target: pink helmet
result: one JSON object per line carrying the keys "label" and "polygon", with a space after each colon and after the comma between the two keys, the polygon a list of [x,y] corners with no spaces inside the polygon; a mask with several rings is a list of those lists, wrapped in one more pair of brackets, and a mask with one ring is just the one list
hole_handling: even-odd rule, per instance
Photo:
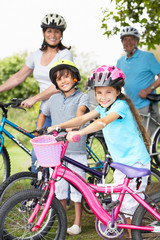
{"label": "pink helmet", "polygon": [[99,67],[92,72],[91,76],[88,80],[88,86],[92,86],[96,87],[101,86],[114,86],[112,87],[119,86],[123,86],[125,83],[125,76],[123,72],[118,68],[114,66],[109,66],[103,65]]}

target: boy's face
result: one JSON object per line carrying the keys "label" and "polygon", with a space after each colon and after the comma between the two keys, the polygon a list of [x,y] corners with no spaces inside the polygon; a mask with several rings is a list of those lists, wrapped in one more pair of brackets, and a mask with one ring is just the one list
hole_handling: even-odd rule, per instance
{"label": "boy's face", "polygon": [[96,87],[96,95],[97,101],[102,107],[106,108],[110,106],[117,98],[117,96],[121,93],[114,88],[109,86],[107,87]]}
{"label": "boy's face", "polygon": [[66,70],[62,76],[61,77],[59,72],[57,72],[56,84],[57,82],[58,87],[61,91],[65,92],[69,91],[72,87],[74,83],[73,76],[72,78],[71,73]]}

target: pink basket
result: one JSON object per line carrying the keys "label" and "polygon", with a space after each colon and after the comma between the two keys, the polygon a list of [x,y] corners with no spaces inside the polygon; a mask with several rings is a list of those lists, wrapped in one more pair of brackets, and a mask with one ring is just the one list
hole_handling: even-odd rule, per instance
{"label": "pink basket", "polygon": [[39,165],[45,167],[53,167],[59,165],[61,161],[61,155],[62,141],[58,142],[56,141],[54,136],[50,135],[45,135],[37,137],[36,137],[30,140],[31,144],[32,143]]}

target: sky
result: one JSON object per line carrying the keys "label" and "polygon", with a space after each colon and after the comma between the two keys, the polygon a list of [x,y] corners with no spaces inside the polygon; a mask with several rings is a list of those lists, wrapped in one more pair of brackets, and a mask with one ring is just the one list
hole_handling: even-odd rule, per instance
{"label": "sky", "polygon": [[110,0],[37,0],[7,0],[3,1],[1,0],[0,15],[0,29],[1,33],[0,46],[0,59],[10,56],[17,53],[22,53],[27,50],[28,54],[38,49],[41,45],[43,40],[42,31],[40,27],[41,21],[46,14],[51,13],[57,13],[63,16],[67,23],[67,28],[63,36],[63,44],[65,45],[74,47],[77,56],[81,56],[82,53],[86,54],[91,57],[91,61],[95,62],[99,65],[106,64],[111,64],[115,65],[117,60],[121,55],[123,51],[121,43],[118,35],[108,39],[106,35],[103,35],[103,31],[101,28],[102,8],[110,7]]}

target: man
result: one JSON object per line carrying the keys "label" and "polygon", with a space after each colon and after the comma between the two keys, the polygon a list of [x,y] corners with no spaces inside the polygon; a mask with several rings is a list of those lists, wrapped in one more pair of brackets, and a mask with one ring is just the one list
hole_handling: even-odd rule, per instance
{"label": "man", "polygon": [[[128,96],[133,102],[135,106],[139,111],[140,113],[147,114],[150,112],[154,118],[159,119],[159,113],[158,104],[154,104],[150,107],[150,101],[146,98],[148,94],[152,93],[156,93],[155,89],[160,86],[160,64],[152,53],[146,51],[142,51],[137,48],[140,39],[140,35],[138,31],[134,27],[128,26],[122,29],[120,36],[122,43],[124,49],[127,55],[121,57],[117,62],[117,67],[124,72],[126,78],[126,82],[124,88],[125,92]],[[153,126],[150,126],[150,135],[154,131]],[[156,75],[159,77],[155,80]]]}

